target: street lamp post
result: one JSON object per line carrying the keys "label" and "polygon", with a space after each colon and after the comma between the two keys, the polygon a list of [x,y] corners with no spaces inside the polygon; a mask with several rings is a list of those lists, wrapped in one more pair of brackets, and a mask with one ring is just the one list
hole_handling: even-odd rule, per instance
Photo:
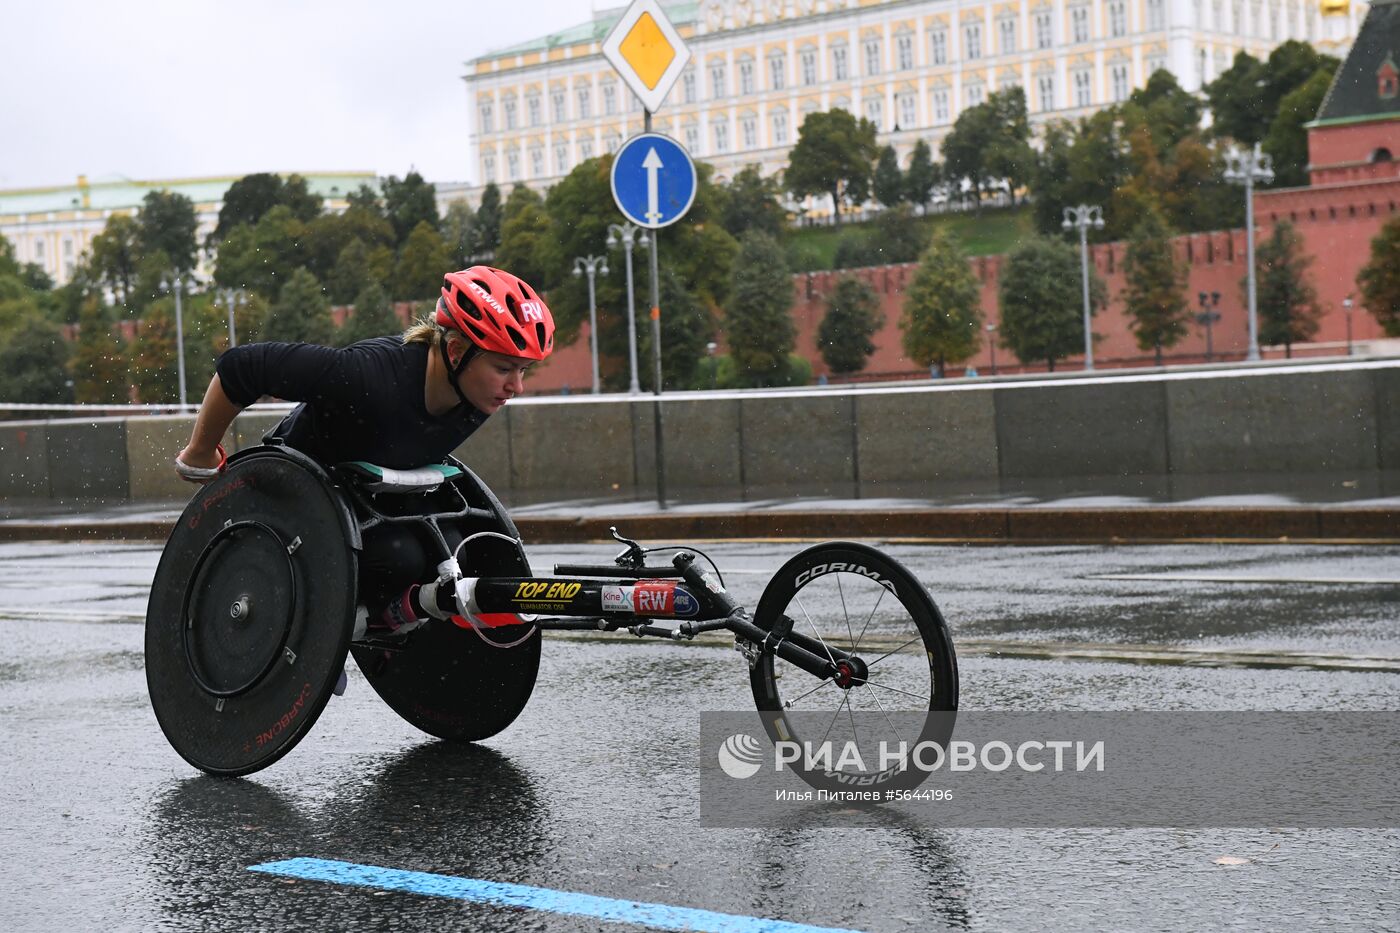
{"label": "street lamp post", "polygon": [[1091,227],[1102,230],[1104,224],[1101,207],[1082,204],[1074,207],[1064,207],[1062,227],[1066,232],[1077,228],[1080,237],[1085,351],[1085,371],[1094,370],[1093,358],[1089,277],[1087,246],[1087,230]]}
{"label": "street lamp post", "polygon": [[228,316],[229,349],[237,346],[235,320],[235,310],[237,305],[246,302],[243,293],[240,289],[228,288],[224,290]]}
{"label": "street lamp post", "polygon": [[161,289],[173,292],[174,297],[176,320],[177,356],[179,391],[179,404],[183,409],[187,404],[186,375],[182,312],[182,296],[183,286],[181,274],[177,271],[169,278],[163,278],[161,282]]}
{"label": "street lamp post", "polygon": [[590,327],[590,346],[592,366],[592,394],[600,394],[600,384],[596,306],[595,275],[600,273],[606,276],[609,272],[605,255],[601,257],[589,255],[584,257],[577,257],[574,262],[573,275],[577,277],[586,273],[589,293]]}
{"label": "street lamp post", "polygon": [[1200,291],[1197,296],[1202,310],[1196,315],[1196,321],[1205,327],[1207,344],[1206,353],[1206,361],[1212,361],[1213,357],[1213,324],[1220,319],[1219,313],[1215,310],[1218,306],[1221,296],[1220,292],[1210,292]]}
{"label": "street lamp post", "polygon": [[646,246],[648,242],[645,232],[639,226],[629,223],[622,224],[609,224],[606,245],[611,248],[621,244],[625,250],[628,320],[628,339],[630,372],[629,393],[634,394],[640,393],[635,322],[635,299],[634,294],[632,252],[635,243],[639,238],[642,246]]}
{"label": "street lamp post", "polygon": [[1354,355],[1352,324],[1353,298],[1349,295],[1343,299],[1342,304],[1345,313],[1347,356],[1350,357]]}
{"label": "street lamp post", "polygon": [[1255,182],[1270,183],[1274,177],[1271,157],[1263,153],[1260,144],[1256,143],[1252,151],[1234,150],[1227,155],[1227,166],[1223,176],[1227,182],[1244,185],[1246,197],[1248,332],[1249,340],[1247,359],[1251,361],[1259,360],[1254,239],[1253,189]]}
{"label": "street lamp post", "polygon": [[985,330],[988,335],[988,341],[991,354],[991,375],[997,375],[996,348],[996,339],[997,325],[989,323],[985,325]]}

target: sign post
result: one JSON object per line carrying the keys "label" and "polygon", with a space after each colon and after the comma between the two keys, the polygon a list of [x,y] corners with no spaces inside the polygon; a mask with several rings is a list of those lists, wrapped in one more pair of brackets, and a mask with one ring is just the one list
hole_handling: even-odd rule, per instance
{"label": "sign post", "polygon": [[662,390],[658,255],[658,230],[682,218],[695,198],[697,180],[694,165],[685,149],[668,137],[652,133],[652,119],[690,59],[690,52],[656,0],[634,0],[605,40],[601,51],[642,103],[644,110],[644,133],[629,140],[615,156],[611,178],[612,192],[619,209],[631,222],[649,230],[652,334],[654,366],[654,434],[659,508],[666,509],[665,472],[660,398]]}

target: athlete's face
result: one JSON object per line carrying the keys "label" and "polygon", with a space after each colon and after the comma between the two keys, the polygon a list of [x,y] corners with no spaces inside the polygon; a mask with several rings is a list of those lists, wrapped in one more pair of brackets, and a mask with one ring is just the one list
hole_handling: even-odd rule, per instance
{"label": "athlete's face", "polygon": [[473,357],[459,378],[459,387],[472,406],[486,414],[493,414],[512,398],[523,392],[523,377],[534,361],[482,350]]}

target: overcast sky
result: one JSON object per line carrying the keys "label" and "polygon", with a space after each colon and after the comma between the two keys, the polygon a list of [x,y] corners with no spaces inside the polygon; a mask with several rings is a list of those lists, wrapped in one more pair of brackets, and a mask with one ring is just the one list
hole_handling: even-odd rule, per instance
{"label": "overcast sky", "polygon": [[0,74],[0,189],[72,184],[80,172],[93,181],[114,176],[153,179],[276,171],[361,170],[400,176],[414,166],[430,181],[476,181],[468,164],[464,62],[483,53],[587,21],[594,10],[622,5],[623,0],[378,0],[18,0],[4,4]]}

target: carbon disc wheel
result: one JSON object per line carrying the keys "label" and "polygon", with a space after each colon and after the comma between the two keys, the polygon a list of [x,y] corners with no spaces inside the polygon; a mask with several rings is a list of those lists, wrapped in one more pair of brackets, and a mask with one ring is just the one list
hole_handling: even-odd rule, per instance
{"label": "carbon disc wheel", "polygon": [[293,748],[307,734],[324,708],[344,665],[353,623],[356,568],[352,519],[322,470],[306,456],[284,448],[262,447],[231,457],[224,473],[201,489],[186,507],[166,543],[152,585],[146,620],[145,663],[149,694],[159,726],[175,750],[192,765],[213,775],[242,775],[265,768]]}
{"label": "carbon disc wheel", "polygon": [[836,674],[823,680],[775,655],[770,645],[763,648],[751,669],[751,688],[769,738],[802,752],[790,765],[811,787],[845,791],[853,788],[910,789],[922,782],[929,772],[914,766],[916,748],[947,745],[958,701],[958,673],[955,653],[944,619],[926,589],[903,565],[868,545],[836,541],[808,548],[787,562],[768,583],[753,620],[764,631],[797,634],[831,662]]}

